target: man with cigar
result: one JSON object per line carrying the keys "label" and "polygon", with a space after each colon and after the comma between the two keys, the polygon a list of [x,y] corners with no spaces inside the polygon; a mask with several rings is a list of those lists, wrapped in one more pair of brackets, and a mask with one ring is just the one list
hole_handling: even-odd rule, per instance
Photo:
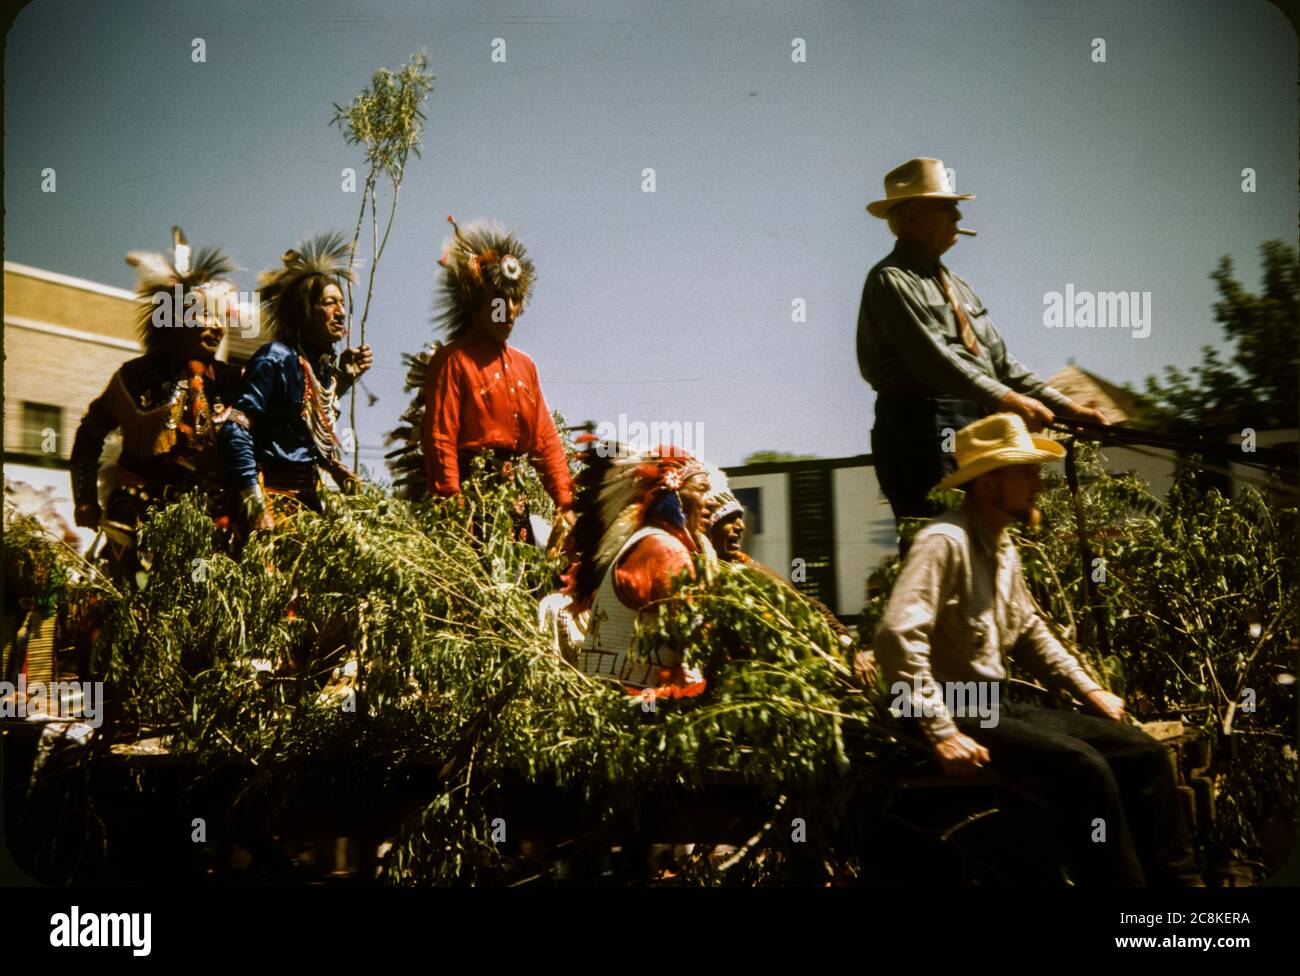
{"label": "man with cigar", "polygon": [[953,193],[941,160],[914,157],[885,176],[885,198],[868,204],[868,213],[885,220],[898,240],[892,252],[869,271],[862,295],[857,330],[857,352],[861,373],[878,393],[871,447],[878,479],[897,519],[936,515],[926,501],[930,488],[953,470],[952,433],[992,411],[1017,414],[1035,432],[1058,415],[1105,424],[1102,413],[1080,405],[1048,385],[1011,356],[980,299],[961,277],[952,273],[939,261],[963,233],[973,237],[976,232],[959,227],[958,201],[974,199],[973,195]]}

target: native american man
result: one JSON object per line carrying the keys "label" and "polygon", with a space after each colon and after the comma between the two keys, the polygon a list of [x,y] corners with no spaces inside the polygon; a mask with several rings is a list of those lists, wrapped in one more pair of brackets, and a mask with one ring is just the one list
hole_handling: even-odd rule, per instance
{"label": "native american man", "polygon": [[[449,217],[455,233],[445,244],[441,264],[442,325],[449,340],[430,357],[426,377],[422,441],[427,487],[430,495],[457,495],[477,456],[484,456],[493,475],[508,481],[517,462],[526,456],[538,467],[545,489],[557,507],[557,524],[571,525],[572,485],[564,449],[541,390],[533,359],[507,343],[518,317],[522,314],[537,275],[523,245],[514,236],[480,222],[461,228]],[[515,537],[521,541],[534,541],[525,499],[520,498],[513,515]]]}
{"label": "native american man", "polygon": [[[712,467],[709,471],[710,490],[707,498],[712,504],[707,526],[710,540],[720,562],[761,573],[788,588],[795,589],[790,582],[767,566],[751,557],[742,550],[746,526],[744,519],[744,508],[731,490],[725,474],[719,469]],[[813,597],[800,593],[826,621],[842,648],[848,648],[854,644],[853,638],[848,630],[825,604]]]}
{"label": "native american man", "polygon": [[[239,381],[240,369],[215,359],[230,324],[239,318],[234,285],[223,277],[234,270],[229,257],[212,246],[193,254],[180,228],[173,228],[173,255],[132,251],[126,259],[137,271],[137,290],[141,304],[139,330],[145,354],[127,362],[114,374],[103,393],[91,403],[78,428],[70,457],[76,524],[105,531],[108,562],[118,576],[148,568],[148,557],[136,551],[136,531],[148,508],[168,503],[196,487],[208,495],[212,514],[218,515],[221,495],[216,454],[216,439]],[[105,507],[101,509],[98,490],[100,456],[109,433],[120,428],[122,443]]]}
{"label": "native american man", "polygon": [[259,348],[250,360],[220,442],[223,464],[231,487],[238,494],[248,530],[265,529],[300,507],[321,511],[319,468],[326,469],[341,489],[352,492],[360,482],[345,466],[336,429],[339,398],[373,362],[369,346],[349,347],[336,357],[334,347],[346,334],[347,312],[342,287],[347,277],[350,246],[338,233],[318,236],[285,253],[281,267],[262,273],[258,280],[264,315],[275,339]]}
{"label": "native american man", "polygon": [[708,499],[709,479],[706,466],[672,446],[634,454],[621,445],[603,442],[589,451],[587,466],[579,476],[579,492],[575,503],[576,523],[567,544],[574,561],[568,573],[564,592],[572,601],[564,610],[585,631],[575,664],[586,673],[614,681],[635,692],[652,687],[663,696],[692,696],[705,690],[703,675],[684,666],[681,649],[664,646],[647,655],[634,653],[633,644],[638,617],[672,595],[675,577],[696,578],[696,558],[702,556],[706,574],[717,563],[706,530],[713,503]]}

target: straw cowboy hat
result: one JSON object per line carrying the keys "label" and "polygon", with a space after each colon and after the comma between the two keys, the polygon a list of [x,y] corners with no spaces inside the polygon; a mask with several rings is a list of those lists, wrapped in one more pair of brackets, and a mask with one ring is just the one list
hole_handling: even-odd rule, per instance
{"label": "straw cowboy hat", "polygon": [[933,199],[953,201],[975,199],[972,194],[954,194],[941,160],[925,157],[916,157],[890,171],[884,178],[886,198],[869,203],[865,208],[871,215],[884,219],[893,207],[902,202],[913,199]]}
{"label": "straw cowboy hat", "polygon": [[942,480],[936,487],[941,490],[954,488],[995,469],[1016,464],[1041,463],[1058,460],[1065,456],[1066,451],[1060,444],[1049,439],[1031,436],[1023,420],[1018,414],[1000,413],[982,418],[962,428],[956,435],[956,449],[957,469]]}

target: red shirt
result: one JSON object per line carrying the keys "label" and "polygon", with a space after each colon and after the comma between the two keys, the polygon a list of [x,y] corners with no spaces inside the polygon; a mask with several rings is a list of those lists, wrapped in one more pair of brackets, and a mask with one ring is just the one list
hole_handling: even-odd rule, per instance
{"label": "red shirt", "polygon": [[658,536],[651,535],[643,538],[630,548],[613,568],[615,591],[621,601],[631,609],[640,610],[652,603],[666,599],[672,592],[672,579],[684,571],[692,581],[695,577],[692,555],[696,548],[686,542],[685,533],[671,526],[652,523],[667,531],[683,545],[675,545]]}
{"label": "red shirt", "polygon": [[[614,574],[614,590],[620,601],[630,608],[640,610],[654,602],[668,598],[672,590],[671,579],[684,571],[691,580],[696,579],[692,554],[697,551],[684,532],[670,525],[651,522],[669,533],[682,544],[675,545],[657,536],[648,536],[638,541],[611,570]],[[707,684],[699,675],[690,675],[681,664],[659,670],[659,684],[652,689],[655,696],[667,698],[694,697],[705,691]],[[646,689],[627,687],[628,694],[643,698]]]}
{"label": "red shirt", "polygon": [[521,351],[472,336],[463,336],[439,348],[428,364],[425,388],[425,410],[422,438],[426,478],[430,493],[452,495],[460,491],[458,452],[492,448],[527,454],[540,471],[545,490],[560,508],[568,508],[572,501],[572,485],[563,446],[543,397],[534,362]]}

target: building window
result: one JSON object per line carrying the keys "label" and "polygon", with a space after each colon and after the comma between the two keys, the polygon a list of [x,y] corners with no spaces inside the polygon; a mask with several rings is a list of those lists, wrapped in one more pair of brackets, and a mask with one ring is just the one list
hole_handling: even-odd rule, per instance
{"label": "building window", "polygon": [[58,406],[28,402],[22,404],[22,421],[21,438],[22,452],[30,454],[47,454],[56,456],[60,453],[58,440],[62,432],[62,408]]}
{"label": "building window", "polygon": [[835,528],[832,471],[829,467],[819,466],[789,472],[789,483],[792,556],[803,561],[802,579],[792,579],[793,585],[802,592],[823,602],[835,613],[838,609],[835,563]]}

